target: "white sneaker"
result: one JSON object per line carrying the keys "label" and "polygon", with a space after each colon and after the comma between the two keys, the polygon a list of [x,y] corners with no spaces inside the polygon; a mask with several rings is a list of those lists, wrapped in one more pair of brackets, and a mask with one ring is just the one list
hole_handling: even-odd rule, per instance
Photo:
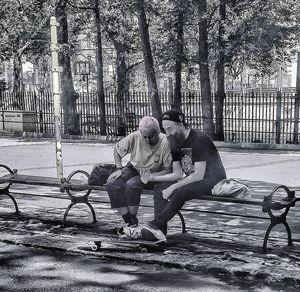
{"label": "white sneaker", "polygon": [[150,227],[151,226],[146,225],[142,227],[140,232],[141,234],[142,239],[149,241],[166,241],[166,237],[163,232],[159,229],[155,229]]}
{"label": "white sneaker", "polygon": [[118,229],[117,231],[117,235],[121,236],[124,235],[124,229],[130,225],[127,223],[125,224]]}
{"label": "white sneaker", "polygon": [[123,231],[126,236],[128,237],[126,238],[135,239],[140,239],[142,238],[141,229],[137,226],[126,226]]}

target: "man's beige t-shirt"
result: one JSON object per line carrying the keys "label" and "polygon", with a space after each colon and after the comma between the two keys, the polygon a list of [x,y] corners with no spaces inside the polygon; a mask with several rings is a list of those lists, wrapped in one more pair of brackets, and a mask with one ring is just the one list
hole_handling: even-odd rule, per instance
{"label": "man's beige t-shirt", "polygon": [[130,161],[133,167],[141,173],[141,170],[149,170],[152,172],[157,172],[162,170],[166,168],[170,168],[172,163],[172,158],[171,153],[167,139],[165,134],[159,133],[159,140],[157,144],[153,146],[146,143],[144,139],[139,130],[130,134],[124,138],[116,144],[115,148],[117,152],[122,158],[126,155],[130,153],[131,154]]}

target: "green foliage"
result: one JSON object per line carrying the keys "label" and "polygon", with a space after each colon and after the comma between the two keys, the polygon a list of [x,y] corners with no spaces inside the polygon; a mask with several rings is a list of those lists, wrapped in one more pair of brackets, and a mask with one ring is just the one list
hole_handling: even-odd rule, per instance
{"label": "green foliage", "polygon": [[[237,75],[246,65],[256,70],[262,75],[272,73],[277,64],[283,61],[288,61],[290,54],[299,44],[300,5],[298,0],[227,0],[226,5],[226,19],[224,23],[224,35],[226,66],[233,75]],[[2,0],[0,8],[0,61],[25,55],[33,63],[49,58],[49,17],[54,14],[56,0]],[[197,1],[193,0],[143,0],[147,13],[150,37],[156,70],[162,72],[174,70],[175,59],[178,58],[176,50],[178,19],[179,12],[183,14],[184,32],[184,51],[181,57],[187,72],[193,72],[194,65],[198,63],[198,43],[197,39],[198,27]],[[142,52],[136,14],[136,5],[140,0],[123,1],[119,0],[100,0],[101,24],[104,34],[104,44],[110,46],[115,42],[122,46],[127,55],[128,66],[142,60]],[[93,6],[95,1],[85,0],[65,0],[67,4],[69,31],[69,43],[60,47],[60,53],[75,55],[81,53],[76,49],[81,40],[96,43]],[[220,23],[218,11],[219,0],[207,0],[208,10],[205,16],[207,18],[209,31],[210,67],[214,69],[218,62],[218,30]]]}
{"label": "green foliage", "polygon": [[2,0],[0,8],[0,59],[5,60],[13,58],[17,55],[21,56],[26,53],[27,56],[36,56],[44,54],[49,45],[49,35],[48,31],[50,15],[52,11],[51,0],[46,6],[44,1],[32,0]]}
{"label": "green foliage", "polygon": [[288,61],[291,52],[293,48],[299,40],[299,24],[296,19],[298,14],[296,6],[299,12],[299,3],[293,0],[279,1],[273,1],[269,0],[263,1],[242,1],[237,4],[233,5],[227,7],[227,18],[225,24],[226,60],[227,66],[234,71],[236,67],[241,68],[246,65],[258,71],[260,75],[271,74],[275,69],[277,63]]}
{"label": "green foliage", "polygon": [[135,18],[134,10],[132,4],[119,0],[113,1],[102,1],[101,11],[104,31],[108,39],[112,40],[120,45],[127,52],[135,52],[138,50],[139,42],[139,34],[138,29],[137,22]]}

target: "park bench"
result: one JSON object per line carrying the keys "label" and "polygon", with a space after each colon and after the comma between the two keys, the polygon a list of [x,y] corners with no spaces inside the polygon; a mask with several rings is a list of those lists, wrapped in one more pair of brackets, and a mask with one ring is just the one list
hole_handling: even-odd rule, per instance
{"label": "park bench", "polygon": [[[62,191],[66,191],[71,201],[64,214],[62,222],[62,226],[65,226],[67,217],[70,210],[74,205],[81,203],[86,204],[92,212],[93,222],[96,222],[96,215],[93,207],[89,201],[88,197],[91,191],[106,191],[104,186],[97,186],[85,184],[80,180],[74,179],[74,175],[81,174],[87,177],[90,175],[85,171],[81,170],[73,171],[67,178],[59,179],[59,178],[24,175],[17,174],[17,170],[11,170],[8,166],[0,164],[0,166],[8,171],[8,174],[0,177],[0,184],[6,184],[2,189],[0,185],[0,195],[7,195],[14,203],[16,215],[19,213],[17,202],[9,190],[12,184],[18,184],[54,187],[58,188]],[[281,224],[283,224],[286,230],[288,238],[288,245],[292,245],[292,237],[290,228],[287,222],[287,216],[291,207],[294,207],[296,203],[300,198],[295,197],[295,191],[291,190],[286,185],[279,185],[274,188],[271,193],[265,195],[262,200],[253,199],[249,200],[244,199],[223,197],[209,195],[201,197],[199,200],[203,200],[224,203],[230,203],[242,205],[247,205],[260,206],[263,213],[268,213],[270,221],[270,223],[265,234],[263,244],[263,251],[265,252],[267,248],[267,244],[270,233],[274,226]],[[186,233],[186,227],[184,218],[181,212],[178,212],[182,227],[182,232]],[[284,192],[285,196],[280,198],[275,198],[274,195],[280,191]],[[149,190],[144,190],[143,195],[153,195],[153,191]],[[80,191],[87,192],[82,195],[74,195],[73,192],[77,192]],[[182,211],[189,211],[196,212],[198,210],[182,208]],[[275,214],[274,211],[282,210],[281,214]],[[234,214],[229,214],[223,213],[226,215],[232,215]],[[218,212],[209,212],[213,214]]]}

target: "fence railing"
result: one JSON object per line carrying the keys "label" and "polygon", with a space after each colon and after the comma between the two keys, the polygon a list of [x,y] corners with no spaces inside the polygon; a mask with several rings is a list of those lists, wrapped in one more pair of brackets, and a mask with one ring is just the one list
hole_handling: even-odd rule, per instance
{"label": "fence railing", "polygon": [[[252,92],[244,95],[240,94],[228,93],[224,103],[224,129],[225,141],[238,142],[253,142],[285,144],[299,144],[299,98],[292,92],[276,92],[256,93]],[[105,92],[105,102],[107,129],[107,134],[111,136],[125,135],[136,130],[140,119],[146,115],[151,115],[151,104],[148,94],[144,92],[129,92],[122,100],[118,100],[116,95],[112,92]],[[30,112],[35,115],[35,132],[54,134],[53,117],[53,104],[51,92],[26,92],[21,96],[17,97],[8,92],[0,92],[0,109],[2,113],[0,122],[1,128],[5,130],[4,113],[16,111]],[[77,111],[79,115],[79,121],[81,134],[100,135],[100,123],[99,106],[95,92],[80,94],[77,103]],[[193,127],[199,129],[203,129],[202,118],[201,98],[198,92],[182,92],[182,110],[185,114],[187,122]],[[163,111],[171,108],[172,96],[167,92],[160,92],[160,98]],[[212,99],[214,109],[214,95]]]}

